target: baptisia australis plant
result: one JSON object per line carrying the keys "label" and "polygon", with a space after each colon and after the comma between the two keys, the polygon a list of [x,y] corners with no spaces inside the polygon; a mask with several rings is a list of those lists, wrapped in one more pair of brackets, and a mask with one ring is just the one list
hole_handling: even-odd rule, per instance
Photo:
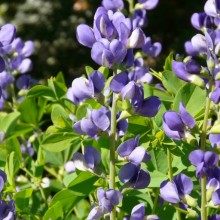
{"label": "baptisia australis plant", "polygon": [[[216,208],[219,204],[219,180],[216,174],[218,167],[218,163],[219,159],[217,154],[209,150],[210,146],[214,148],[219,145],[219,110],[218,106],[219,102],[219,43],[219,18],[220,0],[208,0],[205,5],[204,12],[192,14],[191,21],[193,27],[202,32],[195,35],[191,40],[185,43],[185,49],[189,56],[182,60],[179,58],[172,62],[172,69],[175,75],[180,79],[189,83],[201,87],[200,91],[206,93],[206,100],[204,110],[203,122],[197,126],[195,119],[185,108],[181,102],[179,108],[179,113],[172,111],[165,112],[163,116],[163,126],[165,134],[172,139],[177,140],[186,140],[189,134],[194,134],[194,143],[198,149],[190,150],[189,159],[192,165],[195,166],[197,177],[201,186],[201,199],[200,203],[201,219],[204,220],[213,218],[209,214],[208,206]],[[175,205],[178,214],[179,207],[187,209],[186,204],[192,207],[196,207],[196,205],[189,204],[186,198],[193,189],[192,181],[188,177],[183,174],[178,174],[174,179],[171,171],[170,176],[170,180],[161,184],[160,191],[161,197],[166,201],[173,203],[183,203],[184,205]],[[169,164],[172,164],[172,155],[168,149]],[[184,213],[192,215],[192,211]],[[177,214],[179,219],[182,216]],[[170,166],[169,171],[172,169]],[[205,63],[202,59],[205,59]]]}
{"label": "baptisia australis plant", "polygon": [[[153,78],[150,73],[149,68],[144,66],[144,60],[140,55],[135,57],[135,52],[139,49],[142,54],[155,57],[161,52],[161,43],[151,44],[151,38],[146,36],[141,27],[145,25],[146,19],[146,9],[152,9],[156,6],[158,1],[140,1],[135,5],[130,1],[130,9],[131,17],[126,17],[122,12],[124,5],[124,1],[102,1],[103,7],[99,7],[94,16],[94,20],[92,28],[85,24],[79,25],[76,30],[78,42],[87,47],[91,48],[91,57],[98,65],[105,66],[97,70],[87,72],[88,77],[81,77],[73,80],[72,85],[68,90],[67,94],[67,98],[73,102],[79,109],[87,106],[85,113],[79,117],[70,117],[73,121],[73,128],[76,133],[80,134],[83,139],[94,139],[98,142],[107,136],[109,139],[109,155],[110,159],[109,170],[101,176],[109,182],[109,186],[107,190],[103,189],[98,189],[97,194],[99,205],[94,206],[91,210],[88,219],[97,219],[104,215],[110,213],[110,220],[116,219],[116,207],[122,199],[122,189],[130,188],[139,189],[144,189],[150,184],[150,176],[149,172],[142,168],[141,164],[150,160],[150,155],[143,146],[139,146],[139,135],[126,141],[121,143],[116,151],[117,144],[126,133],[128,126],[128,117],[136,115],[152,118],[158,113],[161,103],[159,98],[155,96],[150,96],[146,97],[143,86],[152,82]],[[99,152],[91,145],[81,149],[82,153],[76,152],[73,157],[73,163],[69,162],[65,167],[67,172],[74,172],[76,169],[82,171],[91,172],[96,175],[99,175],[99,167],[102,159]],[[116,152],[119,156],[119,162],[122,158],[129,161],[121,167],[118,174],[120,180],[124,186],[117,190],[119,183],[116,183],[116,171],[117,161]],[[119,103],[126,103],[126,109],[121,109]],[[134,210],[130,219],[135,219],[136,213]],[[139,219],[144,219],[144,211],[142,210],[143,214]],[[89,104],[95,101],[96,107]],[[112,74],[112,77],[107,78],[107,74]],[[103,75],[103,69],[108,73]],[[112,69],[113,73],[109,73]]]}

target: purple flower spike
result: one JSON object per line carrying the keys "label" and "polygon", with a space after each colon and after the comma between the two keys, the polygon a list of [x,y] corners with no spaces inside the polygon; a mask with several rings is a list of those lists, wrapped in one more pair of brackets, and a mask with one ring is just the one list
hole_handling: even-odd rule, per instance
{"label": "purple flower spike", "polygon": [[7,25],[2,26],[0,30],[0,47],[3,47],[8,45],[11,44],[15,37],[16,31],[15,27],[14,26],[10,24],[5,24]]}
{"label": "purple flower spike", "polygon": [[162,182],[162,183],[160,187],[160,194],[163,199],[168,202],[176,204],[183,200],[185,200],[185,195],[189,195],[191,192],[193,188],[193,184],[190,178],[184,174],[178,174],[173,180],[173,182],[167,181]]}

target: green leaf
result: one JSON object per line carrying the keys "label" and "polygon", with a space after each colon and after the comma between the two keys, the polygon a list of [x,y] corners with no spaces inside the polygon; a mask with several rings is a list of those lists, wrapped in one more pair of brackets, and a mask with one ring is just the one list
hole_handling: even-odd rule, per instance
{"label": "green leaf", "polygon": [[49,134],[45,134],[41,143],[40,146],[44,149],[51,152],[59,152],[64,150],[70,147],[75,145],[80,142],[80,140],[78,136],[74,135],[74,133],[72,132],[57,132],[59,133]]}
{"label": "green leaf", "polygon": [[93,68],[89,66],[85,66],[85,69],[86,73],[88,76],[94,72],[94,69]]}
{"label": "green leaf", "polygon": [[152,171],[154,172],[150,172],[150,175],[151,179],[150,183],[148,187],[153,187],[151,188],[159,187],[160,187],[160,186],[163,181],[168,179],[167,175],[156,170]]}
{"label": "green leaf", "polygon": [[20,168],[19,167],[20,163],[19,162],[17,158],[16,160],[15,153],[16,152],[11,152],[7,159],[5,167],[5,171],[7,175],[7,181],[8,181],[10,185],[14,186],[15,176],[16,171]]}
{"label": "green leaf", "polygon": [[29,188],[22,190],[16,193],[15,196],[15,202],[17,209],[24,210],[24,209],[28,209],[29,205],[29,200],[32,195],[33,191],[33,188]]}
{"label": "green leaf", "polygon": [[107,80],[109,73],[109,69],[106,67],[102,66],[97,70],[102,73]]}
{"label": "green leaf", "polygon": [[164,68],[164,70],[167,70],[172,71],[172,66],[173,56],[173,52],[170,52],[170,53],[167,57],[165,61]]}
{"label": "green leaf", "polygon": [[180,88],[180,89],[176,95],[175,99],[174,100],[174,104],[173,109],[176,111],[180,110],[179,109],[179,103],[182,102],[184,103],[187,110],[192,116],[196,117],[197,114],[200,114],[201,110],[204,108],[205,104],[206,95],[206,91],[192,84],[187,84]]}
{"label": "green leaf", "polygon": [[43,217],[43,220],[63,220],[63,211],[61,203],[58,201],[48,209]]}
{"label": "green leaf", "polygon": [[76,119],[79,120],[80,120],[87,115],[87,109],[89,105],[90,104],[84,104],[80,105],[77,109],[76,114]]}
{"label": "green leaf", "polygon": [[7,113],[9,114],[4,113],[0,113],[0,131],[2,131],[6,133],[6,137],[7,137],[11,134],[8,134],[14,129],[16,122],[20,116],[20,113],[18,112],[13,112],[11,113]]}
{"label": "green leaf", "polygon": [[80,200],[84,198],[84,197],[76,193],[71,190],[67,189],[63,189],[57,193],[56,194],[52,199],[49,205],[50,205],[50,207],[54,206],[58,201],[60,203],[64,213],[66,214],[70,211],[72,210],[76,203],[80,201]]}
{"label": "green leaf", "polygon": [[81,172],[68,186],[68,188],[82,196],[86,196],[93,192],[96,188],[96,186],[94,186],[94,184],[98,179],[98,177],[93,175],[92,173],[88,172]]}
{"label": "green leaf", "polygon": [[151,156],[151,161],[150,159],[149,163],[152,163],[154,167],[154,170],[158,171],[164,174],[166,174],[168,170],[167,160],[167,156],[164,151],[163,149],[154,149],[149,152]]}
{"label": "green leaf", "polygon": [[186,82],[182,80],[179,79],[173,72],[169,70],[165,70],[164,72],[163,70],[162,81],[163,85],[167,90],[169,92],[175,95],[182,86],[186,84]]}
{"label": "green leaf", "polygon": [[48,79],[48,85],[54,93],[56,97],[57,101],[58,100],[62,97],[66,95],[67,89],[65,84],[58,81],[57,80],[55,77],[50,77],[52,78]]}
{"label": "green leaf", "polygon": [[52,89],[47,86],[41,85],[37,85],[33,87],[29,90],[29,91],[27,95],[27,97],[38,97],[42,96],[46,98],[52,99],[52,100],[56,99],[55,93],[54,93]]}
{"label": "green leaf", "polygon": [[70,121],[69,116],[65,109],[60,105],[58,104],[54,104],[52,107],[51,117],[52,121],[55,126],[55,127],[59,128],[63,128],[67,127],[72,128],[71,123],[71,119]]}
{"label": "green leaf", "polygon": [[28,123],[36,125],[37,124],[38,126],[38,112],[39,114],[37,103],[35,98],[25,98],[19,106],[18,110],[21,112],[21,120]]}

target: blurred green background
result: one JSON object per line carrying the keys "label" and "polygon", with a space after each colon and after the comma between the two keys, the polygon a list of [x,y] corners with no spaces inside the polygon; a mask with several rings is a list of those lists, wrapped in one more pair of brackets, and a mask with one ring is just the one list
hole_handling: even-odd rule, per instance
{"label": "blurred green background", "polygon": [[[83,46],[78,43],[75,36],[75,31],[78,24],[85,23],[92,25],[93,15],[97,7],[101,4],[101,0],[98,1],[94,0],[0,0],[0,24],[13,23],[17,29],[17,36],[21,36],[23,40],[34,40],[36,49],[32,57],[34,65],[33,75],[36,79],[47,78],[50,76],[54,76],[61,70],[64,74],[68,85],[71,85],[72,79],[84,73],[84,65],[90,65],[95,68],[97,65],[90,59],[90,49]],[[205,0],[160,0],[159,4],[156,9],[147,12],[147,15],[149,23],[145,30],[146,35],[152,37],[153,41],[158,41],[162,43],[163,47],[161,55],[155,60],[150,61],[150,65],[157,70],[161,70],[166,56],[172,51],[182,54],[184,53],[184,42],[192,37],[197,31],[191,25],[190,20],[192,13],[203,11]]]}

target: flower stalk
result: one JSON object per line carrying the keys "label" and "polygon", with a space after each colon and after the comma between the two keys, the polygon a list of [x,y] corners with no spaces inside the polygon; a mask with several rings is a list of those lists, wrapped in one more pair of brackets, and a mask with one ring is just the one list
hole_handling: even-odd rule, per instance
{"label": "flower stalk", "polygon": [[[110,175],[109,188],[111,189],[115,189],[115,148],[116,130],[116,123],[117,105],[117,96],[114,92],[113,95],[112,101],[111,116],[111,121],[110,138]],[[116,211],[114,207],[112,211],[111,210],[110,218],[111,220],[115,220],[116,218]],[[115,76],[117,73],[117,69],[115,69],[113,73]]]}

